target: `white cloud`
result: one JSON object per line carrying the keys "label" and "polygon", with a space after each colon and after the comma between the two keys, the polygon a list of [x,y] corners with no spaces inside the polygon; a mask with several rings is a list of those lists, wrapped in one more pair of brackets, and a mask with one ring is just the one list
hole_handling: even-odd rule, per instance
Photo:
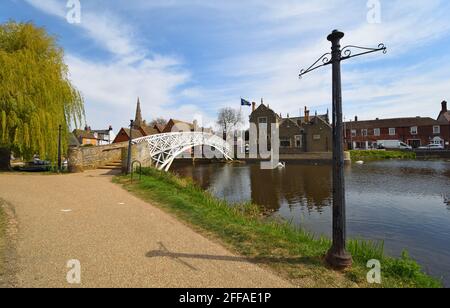
{"label": "white cloud", "polygon": [[[231,1],[211,1],[189,0],[119,1],[110,1],[109,9],[122,8],[127,13],[112,12],[93,7],[83,10],[81,29],[95,43],[111,53],[113,57],[98,64],[71,54],[68,59],[73,79],[87,99],[90,121],[97,121],[96,112],[106,112],[123,125],[134,110],[136,96],[141,96],[148,118],[159,116],[186,118],[199,113],[211,122],[217,109],[227,105],[238,106],[240,96],[257,101],[262,97],[279,113],[297,115],[301,107],[307,105],[322,112],[331,105],[331,75],[329,67],[316,71],[299,81],[297,77],[301,67],[306,67],[331,47],[324,37],[334,28],[346,30],[345,44],[376,46],[383,41],[389,48],[388,55],[373,55],[358,59],[353,59],[345,64],[343,72],[345,109],[349,116],[356,113],[362,118],[425,115],[433,116],[450,83],[450,77],[440,71],[449,69],[448,61],[438,57],[431,67],[419,55],[413,66],[403,59],[413,52],[437,43],[441,38],[448,38],[450,27],[445,14],[450,7],[447,1],[434,0],[382,1],[382,24],[368,24],[366,2],[337,0],[300,1],[288,0],[275,2],[266,0]],[[152,13],[155,9],[167,20],[178,23],[179,29],[192,23],[199,23],[202,34],[223,49],[222,54],[205,66],[201,61],[192,67],[188,57],[185,62],[173,56],[155,54],[140,44],[143,34],[122,17]],[[25,0],[49,14],[64,17],[56,0],[47,1]],[[206,76],[214,76],[214,82],[205,77],[198,79],[198,69]],[[214,20],[214,28],[203,24],[205,20]],[[186,63],[192,71],[184,69]],[[162,26],[155,21],[155,27]]]}
{"label": "white cloud", "polygon": [[[78,25],[85,35],[111,54],[112,58],[97,62],[92,61],[73,54],[67,54],[66,59],[70,73],[70,77],[75,86],[81,91],[86,102],[87,121],[92,126],[104,127],[113,124],[117,130],[121,126],[126,126],[128,118],[134,117],[135,106],[137,97],[141,98],[142,106],[145,117],[149,120],[161,116],[190,120],[193,114],[201,115],[200,108],[191,105],[181,106],[175,106],[176,89],[189,81],[190,73],[182,69],[182,62],[175,57],[152,53],[138,43],[133,27],[109,12],[102,12],[82,9],[82,22]],[[25,0],[30,4],[46,13],[65,19],[64,1],[49,0],[45,1]],[[186,88],[181,95],[193,96],[198,91]]]}

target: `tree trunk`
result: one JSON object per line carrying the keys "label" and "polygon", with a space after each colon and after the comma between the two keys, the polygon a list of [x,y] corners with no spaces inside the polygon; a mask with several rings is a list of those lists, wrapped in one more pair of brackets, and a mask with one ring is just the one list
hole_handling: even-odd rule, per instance
{"label": "tree trunk", "polygon": [[9,148],[0,148],[0,170],[4,171],[7,170],[11,170],[10,160],[11,158],[11,152]]}

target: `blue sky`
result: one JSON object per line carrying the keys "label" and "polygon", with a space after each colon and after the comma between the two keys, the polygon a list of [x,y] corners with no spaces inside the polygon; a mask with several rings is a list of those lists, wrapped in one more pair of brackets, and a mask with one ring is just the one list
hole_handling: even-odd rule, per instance
{"label": "blue sky", "polygon": [[[374,54],[350,60],[343,65],[344,107],[346,118],[370,119],[403,116],[438,116],[441,100],[450,99],[450,2],[446,0],[369,0],[324,0],[304,1],[230,0],[226,1],[210,0],[81,0],[81,24],[67,23],[67,0],[2,0],[0,4],[0,22],[12,19],[19,21],[32,21],[57,36],[65,51],[71,79],[85,97],[88,124],[98,129],[112,124],[115,129],[126,125],[133,116],[137,97],[141,98],[144,117],[149,120],[159,116],[190,121],[194,118],[201,120],[206,127],[213,124],[218,109],[227,106],[239,108],[240,97],[259,102],[263,98],[276,112],[297,117],[305,105],[313,111],[324,112],[331,107],[331,72],[329,67],[318,70],[299,81],[297,77],[301,68],[306,68],[331,48],[325,37],[336,27],[346,33],[343,44],[375,47],[382,42],[389,48],[388,55]],[[379,23],[370,22],[374,4],[380,8]],[[244,109],[246,116],[250,110]]]}

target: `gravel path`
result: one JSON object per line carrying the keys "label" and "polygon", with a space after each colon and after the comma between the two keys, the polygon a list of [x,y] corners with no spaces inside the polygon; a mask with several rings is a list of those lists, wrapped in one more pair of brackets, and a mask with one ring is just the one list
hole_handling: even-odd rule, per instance
{"label": "gravel path", "polygon": [[[222,247],[200,235],[168,214],[149,204],[135,197],[111,182],[111,175],[104,171],[91,171],[80,174],[62,175],[46,175],[0,174],[0,197],[13,206],[18,223],[18,232],[15,250],[17,257],[14,267],[16,272],[13,284],[19,287],[186,287],[202,288],[216,287],[291,287],[292,285],[270,272],[232,254]],[[74,259],[79,260],[81,265],[81,285],[72,285],[67,282],[67,262]]]}

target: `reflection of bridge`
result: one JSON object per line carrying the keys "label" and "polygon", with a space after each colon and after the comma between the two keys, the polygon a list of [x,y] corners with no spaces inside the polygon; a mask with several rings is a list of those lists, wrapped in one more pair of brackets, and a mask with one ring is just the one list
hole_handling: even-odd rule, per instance
{"label": "reflection of bridge", "polygon": [[147,143],[148,152],[153,161],[158,169],[168,171],[170,168],[173,162],[178,156],[191,149],[198,146],[209,146],[219,151],[228,160],[232,160],[232,149],[231,145],[218,136],[212,134],[199,132],[180,132],[176,133],[169,133],[153,135],[132,140],[133,144]]}

